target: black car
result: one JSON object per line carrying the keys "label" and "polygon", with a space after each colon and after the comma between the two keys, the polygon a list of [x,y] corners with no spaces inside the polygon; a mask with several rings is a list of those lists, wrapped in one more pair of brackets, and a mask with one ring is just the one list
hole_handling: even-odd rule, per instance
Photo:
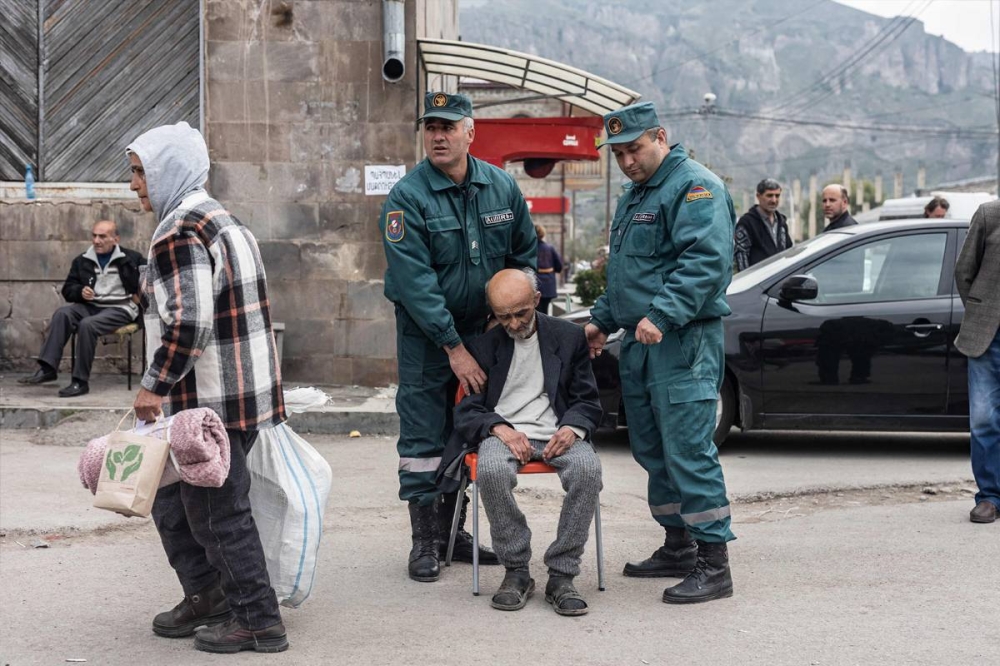
{"label": "black car", "polygon": [[[955,262],[968,230],[968,221],[921,219],[863,224],[822,234],[735,275],[727,294],[733,313],[725,319],[726,372],[717,414],[716,443],[721,443],[734,425],[744,429],[920,431],[966,431],[968,427],[967,359],[953,347],[964,312],[953,278]],[[626,425],[617,362],[622,330],[610,337],[605,352],[593,362],[608,426]],[[589,310],[564,315],[582,324],[589,319]]]}

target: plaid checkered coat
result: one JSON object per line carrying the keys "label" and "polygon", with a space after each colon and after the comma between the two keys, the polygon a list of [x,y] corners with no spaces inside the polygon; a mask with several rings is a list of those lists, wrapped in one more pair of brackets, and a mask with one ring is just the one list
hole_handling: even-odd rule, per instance
{"label": "plaid checkered coat", "polygon": [[264,270],[257,244],[251,232],[203,190],[187,196],[157,227],[151,243],[144,285],[148,367],[141,384],[156,394],[168,397],[163,406],[167,415],[189,408],[208,407],[218,413],[228,429],[251,431],[281,423],[285,417],[278,360],[271,323]]}

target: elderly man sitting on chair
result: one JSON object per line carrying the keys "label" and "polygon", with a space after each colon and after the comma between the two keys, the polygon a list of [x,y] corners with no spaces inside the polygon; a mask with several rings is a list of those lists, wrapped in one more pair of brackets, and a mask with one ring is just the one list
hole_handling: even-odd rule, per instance
{"label": "elderly man sitting on chair", "polygon": [[531,531],[513,496],[519,466],[533,460],[542,460],[556,469],[565,493],[556,539],[544,556],[549,576],[544,596],[559,615],[583,615],[589,607],[573,585],[602,487],[600,461],[589,439],[600,419],[602,412],[583,328],[535,311],[540,297],[534,273],[509,268],[496,274],[487,285],[487,299],[500,325],[474,340],[469,350],[488,376],[485,392],[467,396],[455,410],[455,434],[468,442],[479,442],[478,479],[496,553],[507,572],[490,605],[501,610],[520,610],[536,587],[529,573]]}

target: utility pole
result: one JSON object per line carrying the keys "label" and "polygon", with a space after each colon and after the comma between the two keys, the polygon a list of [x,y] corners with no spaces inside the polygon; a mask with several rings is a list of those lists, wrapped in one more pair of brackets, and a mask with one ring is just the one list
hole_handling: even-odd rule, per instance
{"label": "utility pole", "polygon": [[818,230],[817,224],[818,214],[816,202],[817,194],[817,174],[811,173],[809,181],[809,198],[810,202],[808,226],[809,238],[816,237]]}
{"label": "utility pole", "polygon": [[792,228],[790,231],[795,242],[800,242],[802,239],[800,214],[801,210],[802,185],[800,178],[793,179],[792,191],[790,201]]}

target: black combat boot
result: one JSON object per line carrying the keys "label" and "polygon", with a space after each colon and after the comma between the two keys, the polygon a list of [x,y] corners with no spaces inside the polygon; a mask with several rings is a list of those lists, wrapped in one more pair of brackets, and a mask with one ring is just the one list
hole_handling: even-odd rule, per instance
{"label": "black combat boot", "polygon": [[158,635],[170,638],[178,638],[193,635],[198,626],[211,626],[225,622],[233,617],[227,598],[219,584],[216,583],[190,596],[185,596],[183,600],[171,610],[156,614],[152,624],[152,630]]}
{"label": "black combat boot", "polygon": [[[439,559],[446,559],[456,500],[458,493],[441,494],[441,502],[438,509],[438,518],[440,543],[439,552]],[[467,508],[470,501],[467,495],[463,494],[462,506],[460,513],[452,560],[473,563],[473,538],[464,528],[467,515]],[[479,551],[479,565],[500,565],[499,560],[492,550],[480,544]]]}
{"label": "black combat boot", "polygon": [[694,569],[680,584],[666,589],[661,600],[666,603],[697,603],[733,596],[733,586],[728,559],[727,543],[709,543],[699,540],[697,563]]}
{"label": "black combat boot", "polygon": [[683,577],[692,572],[697,562],[698,548],[697,544],[686,528],[670,527],[665,527],[665,538],[664,545],[658,549],[647,559],[640,562],[630,562],[625,565],[623,575],[633,577]]}
{"label": "black combat boot", "polygon": [[440,573],[438,551],[438,528],[436,506],[436,502],[426,506],[422,506],[416,502],[409,502],[409,509],[412,531],[412,547],[409,556],[408,572],[411,579],[421,582],[433,582],[438,580]]}

